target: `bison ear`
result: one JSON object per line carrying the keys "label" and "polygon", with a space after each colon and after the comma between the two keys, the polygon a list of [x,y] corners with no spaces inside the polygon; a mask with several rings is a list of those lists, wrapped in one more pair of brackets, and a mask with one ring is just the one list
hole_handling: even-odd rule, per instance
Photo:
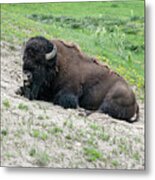
{"label": "bison ear", "polygon": [[52,59],[56,56],[57,52],[57,48],[55,44],[53,44],[53,48],[51,52],[45,54],[45,58],[47,61]]}

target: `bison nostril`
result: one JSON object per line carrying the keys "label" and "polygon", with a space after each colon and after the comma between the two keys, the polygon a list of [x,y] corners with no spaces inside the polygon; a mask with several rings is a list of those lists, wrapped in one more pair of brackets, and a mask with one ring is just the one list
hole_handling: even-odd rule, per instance
{"label": "bison nostril", "polygon": [[24,71],[23,74],[23,79],[26,80],[31,80],[32,78],[32,73],[28,71]]}
{"label": "bison nostril", "polygon": [[32,74],[30,73],[27,74],[28,79],[31,79],[32,78]]}

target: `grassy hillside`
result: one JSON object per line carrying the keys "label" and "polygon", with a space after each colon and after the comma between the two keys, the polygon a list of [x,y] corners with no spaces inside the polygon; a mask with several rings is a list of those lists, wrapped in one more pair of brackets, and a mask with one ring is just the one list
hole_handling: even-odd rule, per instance
{"label": "grassy hillside", "polygon": [[144,1],[129,1],[127,2],[94,2],[72,3],[52,3],[30,4],[5,4],[1,5],[1,40],[12,43],[12,47],[17,44],[21,46],[23,42],[32,36],[41,35],[50,38],[54,37],[76,42],[80,45],[82,50],[91,55],[98,57],[103,62],[108,64],[127,79],[131,85],[136,87],[136,92],[143,100],[144,92],[143,94],[144,88]]}

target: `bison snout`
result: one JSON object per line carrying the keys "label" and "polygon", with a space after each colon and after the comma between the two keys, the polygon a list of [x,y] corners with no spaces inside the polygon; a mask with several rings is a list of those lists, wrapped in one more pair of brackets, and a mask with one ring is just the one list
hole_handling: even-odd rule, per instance
{"label": "bison snout", "polygon": [[32,80],[32,73],[29,71],[24,71],[23,74],[23,80]]}
{"label": "bison snout", "polygon": [[31,83],[32,81],[32,73],[29,71],[24,71],[23,74],[23,80],[27,85]]}

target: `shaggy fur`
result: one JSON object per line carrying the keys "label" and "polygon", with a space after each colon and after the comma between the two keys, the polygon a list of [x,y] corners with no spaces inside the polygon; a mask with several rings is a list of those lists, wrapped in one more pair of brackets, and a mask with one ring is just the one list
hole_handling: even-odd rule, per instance
{"label": "shaggy fur", "polygon": [[[88,110],[92,110],[93,111],[97,110],[104,113],[108,114],[113,117],[118,119],[122,119],[131,122],[138,120],[139,109],[136,101],[135,96],[132,90],[124,79],[116,73],[110,70],[109,67],[102,65],[95,59],[87,56],[74,44],[64,42],[60,40],[54,40],[50,41],[42,37],[34,37],[29,40],[26,45],[23,57],[23,72],[31,75],[27,76],[27,80],[21,88],[20,94],[32,100],[35,99],[49,101],[64,107],[65,108],[73,108],[82,107]],[[45,58],[45,54],[51,52],[55,44],[57,48],[57,53],[53,59],[47,60]],[[130,119],[136,114],[136,118],[133,120]]]}

